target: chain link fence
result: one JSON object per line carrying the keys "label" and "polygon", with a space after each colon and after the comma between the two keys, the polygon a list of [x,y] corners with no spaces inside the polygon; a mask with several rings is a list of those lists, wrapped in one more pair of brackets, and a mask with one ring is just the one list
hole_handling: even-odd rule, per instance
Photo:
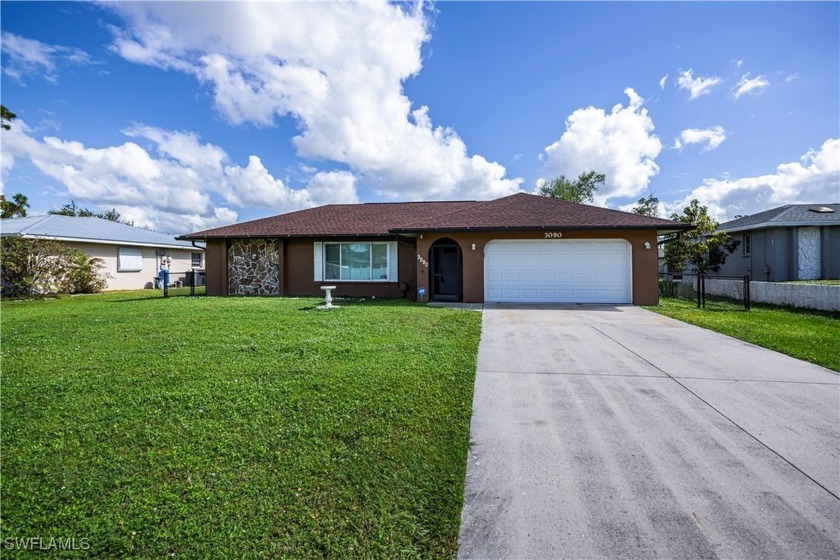
{"label": "chain link fence", "polygon": [[743,310],[748,311],[750,307],[750,297],[749,276],[733,276],[687,273],[659,273],[659,297],[673,298],[696,302],[698,308],[728,310]]}
{"label": "chain link fence", "polygon": [[204,270],[191,270],[184,272],[169,272],[167,277],[168,282],[164,280],[164,276],[162,274],[154,278],[155,282],[155,287],[163,290],[163,297],[168,297],[172,288],[178,289],[176,294],[181,295],[187,291],[182,289],[187,287],[189,296],[206,295],[206,275]]}

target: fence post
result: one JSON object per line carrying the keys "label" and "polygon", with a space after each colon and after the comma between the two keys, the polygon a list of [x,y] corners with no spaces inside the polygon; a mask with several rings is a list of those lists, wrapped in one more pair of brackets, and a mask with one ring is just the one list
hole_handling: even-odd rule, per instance
{"label": "fence post", "polygon": [[697,307],[698,309],[702,308],[702,295],[701,297],[702,289],[702,275],[698,272],[696,281],[698,282],[696,287],[697,291]]}
{"label": "fence post", "polygon": [[750,278],[749,274],[745,274],[744,279],[744,288],[745,300],[744,302],[745,306],[745,310],[749,311],[751,308],[751,303],[750,282]]}

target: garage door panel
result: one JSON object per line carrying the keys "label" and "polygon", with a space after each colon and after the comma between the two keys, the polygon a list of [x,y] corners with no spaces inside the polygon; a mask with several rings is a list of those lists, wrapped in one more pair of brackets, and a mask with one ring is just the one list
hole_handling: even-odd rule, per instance
{"label": "garage door panel", "polygon": [[632,299],[631,292],[631,249],[628,242],[621,240],[528,240],[524,241],[493,241],[488,244],[485,251],[485,300],[489,302],[549,302],[572,303],[630,303]]}

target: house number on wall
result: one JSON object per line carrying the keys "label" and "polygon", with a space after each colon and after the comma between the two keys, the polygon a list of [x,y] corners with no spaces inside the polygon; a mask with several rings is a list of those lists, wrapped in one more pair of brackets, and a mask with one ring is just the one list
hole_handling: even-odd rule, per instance
{"label": "house number on wall", "polygon": [[562,233],[560,232],[545,232],[545,239],[558,239],[562,238]]}
{"label": "house number on wall", "polygon": [[423,266],[428,268],[428,262],[424,259],[422,257],[419,253],[417,256],[418,261],[419,261]]}

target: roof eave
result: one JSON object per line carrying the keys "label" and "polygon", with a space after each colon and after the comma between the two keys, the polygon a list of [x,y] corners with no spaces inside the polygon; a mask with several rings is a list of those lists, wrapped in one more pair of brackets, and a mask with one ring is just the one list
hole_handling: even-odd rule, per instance
{"label": "roof eave", "polygon": [[784,227],[836,227],[840,226],[840,221],[834,222],[822,221],[824,222],[804,221],[789,221],[785,222],[764,222],[741,226],[727,227],[723,227],[725,224],[719,227],[720,230],[732,233],[738,233],[736,232],[764,229]]}
{"label": "roof eave", "polygon": [[[163,248],[186,249],[192,249],[191,245],[181,245],[173,243],[161,243],[141,242],[122,240],[112,240],[88,238],[81,238],[24,233],[4,233],[3,237],[15,235],[33,239],[40,239],[67,242],[84,243],[103,245],[114,245],[133,246]],[[177,240],[179,238],[172,238]]]}
{"label": "roof eave", "polygon": [[668,224],[668,229],[663,229],[658,225],[604,225],[582,226],[554,225],[525,227],[517,226],[473,227],[437,227],[415,228],[396,228],[389,231],[396,234],[421,233],[465,233],[472,232],[481,233],[499,231],[520,231],[524,232],[537,231],[553,231],[560,230],[589,231],[608,230],[612,231],[627,230],[654,230],[658,232],[669,233],[694,229],[692,224]]}
{"label": "roof eave", "polygon": [[211,235],[196,235],[192,234],[177,237],[174,239],[191,241],[210,240],[245,239],[298,239],[321,238],[348,238],[371,237],[392,237],[398,234],[391,232],[382,233],[358,233],[346,234],[324,233],[300,234],[292,234],[270,233]]}

